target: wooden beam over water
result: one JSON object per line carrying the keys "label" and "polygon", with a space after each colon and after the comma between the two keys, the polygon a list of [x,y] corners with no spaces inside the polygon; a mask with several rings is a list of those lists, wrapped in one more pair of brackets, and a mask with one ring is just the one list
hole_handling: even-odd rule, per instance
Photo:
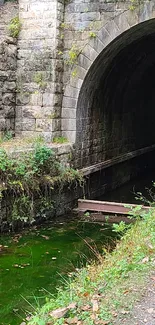
{"label": "wooden beam over water", "polygon": [[[116,214],[127,215],[131,214],[132,209],[136,208],[138,205],[133,204],[120,203],[103,201],[89,200],[82,199],[78,199],[78,212],[83,212],[90,211],[106,213],[111,214]],[[148,212],[151,207],[147,206],[139,205],[141,208],[139,211],[144,211]]]}
{"label": "wooden beam over water", "polygon": [[94,173],[101,170],[115,165],[126,161],[137,157],[144,154],[148,152],[154,151],[155,149],[155,144],[153,144],[153,145],[139,149],[136,150],[113,158],[105,161],[103,161],[94,165],[93,165],[83,168],[80,170],[84,176],[86,176],[92,173]]}

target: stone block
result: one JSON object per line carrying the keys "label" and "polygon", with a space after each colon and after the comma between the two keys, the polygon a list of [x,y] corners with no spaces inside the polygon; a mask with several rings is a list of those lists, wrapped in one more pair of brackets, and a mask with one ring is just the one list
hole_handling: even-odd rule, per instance
{"label": "stone block", "polygon": [[62,130],[65,131],[69,130],[70,131],[75,131],[76,129],[76,119],[62,119],[61,124]]}
{"label": "stone block", "polygon": [[62,111],[62,118],[76,119],[76,109],[67,108],[63,108]]}
{"label": "stone block", "polygon": [[62,130],[61,129],[61,120],[59,119],[53,119],[51,123],[52,123],[52,130],[53,132],[58,131]]}
{"label": "stone block", "polygon": [[98,11],[96,12],[89,12],[81,13],[81,14],[80,17],[81,15],[81,20],[84,21],[95,21],[100,20],[100,12]]}
{"label": "stone block", "polygon": [[14,91],[15,91],[16,87],[16,83],[13,81],[14,82],[6,81],[5,81],[3,85],[3,89],[2,87],[3,91],[3,92]]}
{"label": "stone block", "polygon": [[[75,79],[73,76],[70,78],[70,86],[80,89],[82,85],[83,81],[82,79],[78,78],[78,75]],[[66,88],[68,87],[67,85]]]}
{"label": "stone block", "polygon": [[63,136],[68,139],[69,142],[74,143],[75,143],[76,139],[76,131],[67,131],[63,130],[62,132],[62,136]]}
{"label": "stone block", "polygon": [[26,105],[30,103],[30,94],[28,92],[24,92],[22,91],[18,93],[17,92],[16,99],[16,104],[20,106],[22,105]]}
{"label": "stone block", "polygon": [[5,119],[8,119],[16,117],[15,116],[15,107],[13,106],[4,106],[4,115]]}
{"label": "stone block", "polygon": [[35,119],[43,118],[43,108],[40,106],[23,106],[22,109],[22,117],[25,118],[37,118]]}
{"label": "stone block", "polygon": [[48,107],[51,106],[52,107],[53,106],[54,94],[53,94],[46,92],[44,93],[43,94],[43,106],[47,107],[46,106]]}
{"label": "stone block", "polygon": [[103,50],[105,46],[102,41],[98,38],[98,36],[95,37],[90,39],[89,44],[99,53],[103,51],[101,50]]}
{"label": "stone block", "polygon": [[31,118],[24,118],[22,121],[22,131],[35,131],[36,125],[36,120]]}
{"label": "stone block", "polygon": [[22,130],[22,119],[21,118],[17,118],[16,116],[15,123],[15,132],[18,133],[16,132],[20,133]]}
{"label": "stone block", "polygon": [[94,48],[92,48],[88,43],[84,48],[82,52],[83,52],[83,53],[90,61],[94,61],[96,58],[98,54]]}
{"label": "stone block", "polygon": [[114,21],[118,27],[121,32],[121,33],[129,29],[130,27],[129,23],[127,19],[126,13],[122,13],[124,14],[119,15],[114,18]]}
{"label": "stone block", "polygon": [[112,39],[116,38],[121,32],[121,31],[114,21],[113,19],[112,21],[108,22],[105,26],[105,28],[108,32]]}
{"label": "stone block", "polygon": [[21,106],[16,106],[15,111],[16,118],[18,119],[22,118],[22,113],[23,107]]}
{"label": "stone block", "polygon": [[50,119],[36,119],[36,131],[41,131],[39,132],[43,131],[50,132],[52,131],[52,120]]}
{"label": "stone block", "polygon": [[2,103],[7,106],[12,105],[13,102],[15,104],[16,99],[15,98],[15,94],[13,93],[4,93],[2,97]]}
{"label": "stone block", "polygon": [[71,86],[67,86],[65,90],[64,95],[66,97],[78,98],[79,94],[79,89]]}
{"label": "stone block", "polygon": [[40,90],[36,91],[30,95],[30,104],[33,106],[42,106],[43,102],[43,96],[41,92],[38,91]]}
{"label": "stone block", "polygon": [[69,154],[71,151],[72,153],[72,148],[71,144],[66,144],[68,143],[64,144],[63,144],[58,147],[58,155]]}
{"label": "stone block", "polygon": [[78,60],[78,64],[83,68],[87,70],[87,68],[88,70],[91,64],[91,60],[89,59],[87,58],[89,57],[84,56],[83,53],[79,55]]}
{"label": "stone block", "polygon": [[64,96],[62,104],[62,107],[67,108],[75,108],[76,107],[77,101],[76,99],[70,97],[66,97]]}

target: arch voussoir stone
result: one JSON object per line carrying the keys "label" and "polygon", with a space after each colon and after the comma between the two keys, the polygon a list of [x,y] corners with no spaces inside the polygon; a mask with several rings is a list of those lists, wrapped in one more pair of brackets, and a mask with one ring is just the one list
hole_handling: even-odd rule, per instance
{"label": "arch voussoir stone", "polygon": [[104,46],[104,47],[108,45],[112,40],[112,38],[108,31],[107,31],[105,27],[106,26],[102,27],[98,33],[98,38],[103,42]]}
{"label": "arch voussoir stone", "polygon": [[[115,17],[114,20],[115,23],[118,27],[120,31],[120,33],[122,33],[127,30],[130,29],[131,25],[130,27],[127,17],[127,13],[126,12],[122,14]],[[138,24],[138,21],[137,22]]]}
{"label": "arch voussoir stone", "polygon": [[97,34],[96,37],[95,37],[90,40],[90,45],[99,53],[97,54],[101,53],[105,46],[103,42],[99,39],[98,35]]}
{"label": "arch voussoir stone", "polygon": [[64,95],[66,97],[76,98],[77,100],[79,93],[79,88],[74,87],[69,85],[70,86],[66,87]]}
{"label": "arch voussoir stone", "polygon": [[82,53],[81,53],[78,58],[78,65],[85,69],[86,70],[88,70],[92,63],[92,61]]}
{"label": "arch voussoir stone", "polygon": [[105,28],[108,32],[112,40],[118,36],[121,32],[118,26],[113,19],[112,21],[108,22],[105,26]]}
{"label": "arch voussoir stone", "polygon": [[88,43],[84,48],[82,52],[92,63],[96,58],[98,56],[98,52]]}

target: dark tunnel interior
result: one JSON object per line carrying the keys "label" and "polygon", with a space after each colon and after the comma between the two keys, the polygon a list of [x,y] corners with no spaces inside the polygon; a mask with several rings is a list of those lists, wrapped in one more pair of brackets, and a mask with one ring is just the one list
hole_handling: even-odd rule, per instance
{"label": "dark tunnel interior", "polygon": [[94,62],[85,79],[79,96],[77,110],[77,138],[76,140],[77,146],[81,148],[81,165],[88,166],[97,162],[104,161],[135,150],[149,146],[155,143],[155,31],[155,19],[151,20],[140,24],[132,28],[118,37],[104,49]]}

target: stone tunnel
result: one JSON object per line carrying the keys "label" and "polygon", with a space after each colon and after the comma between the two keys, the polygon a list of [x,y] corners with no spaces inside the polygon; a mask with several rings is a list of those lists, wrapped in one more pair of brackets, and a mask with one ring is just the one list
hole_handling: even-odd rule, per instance
{"label": "stone tunnel", "polygon": [[[125,161],[135,161],[142,171],[150,160],[154,165],[155,127],[155,110],[154,106],[155,98],[154,90],[155,60],[155,1],[131,2],[107,2],[99,0],[73,0],[69,1],[55,0],[19,0],[17,4],[6,2],[0,6],[0,33],[1,37],[0,46],[0,83],[1,87],[0,98],[0,132],[11,130],[17,137],[28,137],[43,136],[49,143],[56,137],[65,137],[73,147],[73,165],[77,168],[85,168],[99,164],[100,169],[108,164],[115,165],[120,162],[124,165],[124,176],[114,170],[110,175],[117,174],[116,184],[120,178],[126,182],[135,172],[134,167]],[[16,39],[9,35],[8,23],[14,16],[18,16],[20,23],[19,35]],[[141,168],[141,161],[143,161],[143,168]],[[137,161],[132,158],[136,156]]]}
{"label": "stone tunnel", "polygon": [[155,142],[155,95],[154,91],[155,83],[155,54],[154,50],[155,46],[155,18],[136,26],[125,32],[112,41],[97,57],[85,78],[79,94],[77,105],[76,138],[76,142],[81,149],[81,153],[82,157],[81,162],[82,166],[88,166],[101,161],[105,161],[114,157],[142,148],[152,146]]}

